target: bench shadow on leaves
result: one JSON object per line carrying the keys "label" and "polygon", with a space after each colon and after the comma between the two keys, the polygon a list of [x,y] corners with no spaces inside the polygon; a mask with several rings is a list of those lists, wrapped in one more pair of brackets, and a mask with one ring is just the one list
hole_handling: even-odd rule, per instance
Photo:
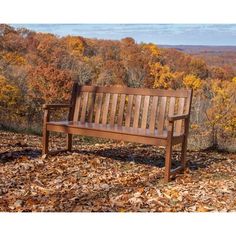
{"label": "bench shadow on leaves", "polygon": [[[144,145],[140,147],[142,148],[137,149],[134,147],[117,147],[89,150],[75,150],[74,152],[80,154],[91,155],[95,155],[104,157],[123,162],[130,162],[138,164],[142,164],[161,168],[165,166],[165,149],[149,150],[149,145]],[[224,162],[225,158],[216,158],[215,156],[216,152],[210,150],[205,152],[197,151],[193,151],[186,153],[189,160],[187,163],[187,167],[192,171],[206,168],[214,163]],[[181,153],[180,151],[173,151],[172,164],[172,168],[175,168],[179,166],[179,162]]]}
{"label": "bench shadow on leaves", "polygon": [[[150,150],[150,145],[143,145],[136,149],[136,146],[118,147],[110,147],[99,149],[85,150],[87,149],[76,149],[72,151],[75,153],[89,155],[94,155],[104,157],[122,162],[127,162],[152,166],[161,168],[165,166],[165,149],[160,149]],[[186,156],[190,159],[187,163],[187,167],[192,171],[200,169],[205,168],[214,163],[218,163],[226,159],[224,158],[215,158],[215,152],[211,150],[206,150],[203,152],[188,152]],[[30,159],[39,158],[42,154],[40,149],[26,147],[21,149],[23,150],[9,151],[0,153],[0,163],[4,163],[13,161],[19,158],[26,157]],[[173,151],[172,168],[178,167],[179,163],[179,158],[181,153],[178,151]],[[63,152],[61,153],[63,156]],[[69,154],[64,154],[65,155]]]}
{"label": "bench shadow on leaves", "polygon": [[0,163],[4,163],[11,162],[17,159],[26,157],[27,158],[32,159],[40,157],[42,154],[41,155],[41,150],[33,148],[24,148],[21,150],[13,151],[9,151],[0,153]]}

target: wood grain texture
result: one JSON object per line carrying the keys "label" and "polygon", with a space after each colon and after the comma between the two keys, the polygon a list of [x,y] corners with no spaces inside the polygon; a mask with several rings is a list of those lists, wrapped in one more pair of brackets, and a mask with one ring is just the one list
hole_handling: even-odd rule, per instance
{"label": "wood grain texture", "polygon": [[106,93],[105,98],[105,100],[103,106],[102,122],[102,124],[106,124],[107,123],[108,113],[109,106],[110,100],[110,93]]}
{"label": "wood grain texture", "polygon": [[90,96],[89,103],[88,114],[88,118],[89,122],[93,122],[94,109],[95,105],[96,94],[95,93],[91,93]]}
{"label": "wood grain texture", "polygon": [[98,124],[100,123],[100,118],[102,105],[103,95],[102,93],[97,93],[96,100],[96,108],[95,119],[95,123]]}
{"label": "wood grain texture", "polygon": [[150,96],[145,96],[144,99],[144,103],[142,116],[142,120],[141,127],[142,129],[146,129],[147,125],[147,121],[148,115],[149,106]]}
{"label": "wood grain texture", "polygon": [[[185,98],[179,98],[178,111],[177,115],[178,113],[178,115],[182,115],[184,111]],[[176,120],[176,131],[177,133],[181,133],[182,129],[182,122],[183,122],[182,120],[178,120],[177,122]]]}
{"label": "wood grain texture", "polygon": [[126,96],[125,94],[121,94],[119,107],[118,118],[118,122],[117,122],[119,126],[122,126],[123,122],[124,110],[125,106],[125,102]]}
{"label": "wood grain texture", "polygon": [[128,127],[130,127],[131,115],[132,115],[133,99],[134,95],[129,95],[128,98],[128,102],[126,114],[125,126]]}
{"label": "wood grain texture", "polygon": [[149,128],[152,133],[154,133],[156,122],[157,107],[158,103],[158,97],[156,96],[154,97],[153,97],[151,109],[150,121]]}
{"label": "wood grain texture", "polygon": [[157,125],[158,133],[161,134],[163,133],[164,126],[165,120],[165,115],[166,107],[167,97],[162,97],[161,100],[161,102],[158,116],[157,121],[158,124]]}
{"label": "wood grain texture", "polygon": [[137,95],[135,100],[135,104],[134,117],[133,126],[134,128],[138,128],[139,126],[140,109],[142,95],[141,97],[141,95]]}
{"label": "wood grain texture", "polygon": [[88,99],[89,93],[87,92],[86,91],[83,95],[82,109],[81,114],[80,120],[81,122],[85,122],[86,114]]}
{"label": "wood grain texture", "polygon": [[112,99],[111,113],[110,116],[110,125],[114,125],[115,123],[116,108],[117,106],[118,94],[113,94]]}

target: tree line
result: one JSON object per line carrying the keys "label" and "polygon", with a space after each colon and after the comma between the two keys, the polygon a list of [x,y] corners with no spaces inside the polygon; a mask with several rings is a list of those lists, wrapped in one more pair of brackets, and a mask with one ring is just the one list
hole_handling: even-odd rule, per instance
{"label": "tree line", "polygon": [[42,103],[59,102],[65,102],[69,100],[72,83],[76,81],[81,84],[88,84],[107,86],[114,85],[134,87],[159,88],[167,89],[194,88],[194,94],[191,125],[191,144],[196,147],[218,146],[227,147],[232,147],[236,137],[236,72],[233,66],[225,66],[224,61],[216,66],[206,62],[202,57],[190,55],[174,49],[160,48],[156,45],[151,43],[136,43],[134,39],[128,37],[121,40],[102,40],[85,38],[78,36],[59,37],[48,33],[39,33],[24,29],[16,29],[8,25],[0,25],[0,125],[8,127],[36,128],[41,125],[42,111]]}

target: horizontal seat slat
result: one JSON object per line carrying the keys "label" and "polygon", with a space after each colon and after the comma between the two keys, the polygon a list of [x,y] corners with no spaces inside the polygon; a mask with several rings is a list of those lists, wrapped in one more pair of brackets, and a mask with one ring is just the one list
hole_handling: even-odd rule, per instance
{"label": "horizontal seat slat", "polygon": [[[163,139],[167,139],[167,132],[166,130],[162,132],[161,136],[156,129],[154,133],[151,133],[149,129],[145,129],[129,127],[115,125],[105,124],[99,124],[84,122],[86,123],[80,122],[58,121],[60,122],[49,122],[48,121],[47,126],[49,130],[54,129],[51,127],[58,127],[58,132],[60,129],[59,127],[71,127],[83,129],[99,130],[100,131],[117,133],[130,135],[134,135],[141,136],[146,137],[144,136],[150,137]],[[174,137],[181,137],[184,135],[182,134],[178,134],[174,133]]]}

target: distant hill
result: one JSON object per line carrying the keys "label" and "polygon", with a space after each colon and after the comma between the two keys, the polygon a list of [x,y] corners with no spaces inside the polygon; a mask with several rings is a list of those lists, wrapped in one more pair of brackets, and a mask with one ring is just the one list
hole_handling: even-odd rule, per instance
{"label": "distant hill", "polygon": [[236,46],[216,46],[186,45],[159,45],[160,48],[169,48],[184,52],[204,59],[209,65],[214,66],[231,66],[235,71],[236,69]]}
{"label": "distant hill", "polygon": [[159,45],[159,47],[164,48],[172,48],[192,54],[208,52],[206,53],[214,53],[231,52],[236,52],[236,46],[214,46],[190,45]]}

